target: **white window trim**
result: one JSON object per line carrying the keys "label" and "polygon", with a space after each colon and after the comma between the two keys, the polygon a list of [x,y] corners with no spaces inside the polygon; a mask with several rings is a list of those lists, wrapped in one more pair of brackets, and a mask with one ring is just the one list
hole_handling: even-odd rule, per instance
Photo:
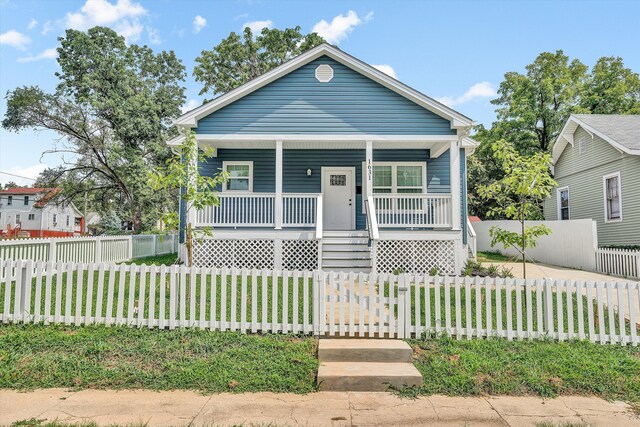
{"label": "white window trim", "polygon": [[[381,162],[377,161],[372,161],[372,167],[377,166],[392,166],[392,180],[391,193],[372,193],[381,195],[388,194],[405,194],[403,193],[397,193],[397,173],[394,173],[397,166],[422,166],[422,195],[427,193],[427,162],[410,162],[396,161],[392,162],[384,161]],[[365,210],[366,196],[367,192],[365,175],[366,171],[366,167],[365,162],[362,162],[362,175],[361,179],[362,187],[362,209]],[[421,194],[419,193],[405,193],[408,194]]]}
{"label": "white window trim", "polygon": [[224,172],[227,172],[227,167],[231,165],[232,166],[236,165],[245,166],[249,165],[248,190],[228,190],[225,182],[222,186],[222,191],[229,193],[253,193],[253,161],[223,161],[222,164]]}
{"label": "white window trim", "polygon": [[571,201],[570,191],[568,186],[563,186],[565,187],[561,187],[557,188],[556,192],[557,200],[557,220],[562,220],[562,216],[561,213],[562,209],[561,202],[561,195],[560,197],[561,192],[565,190],[567,191],[569,205],[568,203],[568,220],[572,219],[571,218],[570,199]]}
{"label": "white window trim", "polygon": [[[621,181],[621,176],[619,171],[614,173],[603,176],[603,195],[604,217],[604,223],[611,223],[622,222],[623,218],[623,206],[622,202]],[[619,203],[620,217],[615,219],[608,219],[607,198],[607,179],[613,178],[617,176]]]}

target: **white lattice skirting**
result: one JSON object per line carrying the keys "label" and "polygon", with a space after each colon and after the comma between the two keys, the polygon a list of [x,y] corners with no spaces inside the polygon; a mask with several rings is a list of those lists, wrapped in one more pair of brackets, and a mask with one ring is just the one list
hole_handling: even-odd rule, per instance
{"label": "white lattice skirting", "polygon": [[282,269],[310,271],[318,268],[318,240],[282,240]]}
{"label": "white lattice skirting", "polygon": [[381,273],[392,273],[400,271],[410,273],[429,273],[432,269],[436,268],[439,274],[455,274],[456,256],[456,242],[453,240],[378,240],[376,248],[376,272]]}
{"label": "white lattice skirting", "polygon": [[193,255],[193,264],[198,267],[227,267],[269,269],[273,269],[275,265],[274,260],[274,240],[268,239],[202,239],[194,242]]}
{"label": "white lattice skirting", "polygon": [[318,241],[309,239],[289,240],[259,239],[202,239],[194,243],[193,257],[194,265],[198,267],[226,267],[268,269],[279,269],[311,271],[318,268]]}

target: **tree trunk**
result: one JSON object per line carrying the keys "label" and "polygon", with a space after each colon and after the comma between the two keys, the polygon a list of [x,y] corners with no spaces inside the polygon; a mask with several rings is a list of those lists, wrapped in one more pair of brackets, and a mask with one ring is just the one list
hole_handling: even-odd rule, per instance
{"label": "tree trunk", "polygon": [[191,223],[187,223],[186,242],[188,263],[188,267],[192,267],[193,242],[192,227]]}

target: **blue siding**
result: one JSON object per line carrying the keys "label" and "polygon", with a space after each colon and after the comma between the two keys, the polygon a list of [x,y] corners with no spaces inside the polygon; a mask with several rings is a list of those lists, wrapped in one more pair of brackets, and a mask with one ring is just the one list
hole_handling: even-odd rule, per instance
{"label": "blue siding", "polygon": [[[435,135],[453,135],[456,131],[450,128],[450,122],[353,70],[327,57],[323,56],[200,120],[196,129],[196,133],[225,134],[412,134]],[[329,64],[334,70],[334,77],[329,83],[320,83],[315,77],[315,68],[321,64]]]}
{"label": "blue siding", "polygon": [[[365,159],[365,150],[359,149],[329,150],[313,149],[300,149],[296,150],[283,150],[283,193],[321,193],[321,167],[344,166],[355,167],[356,173],[356,186],[362,188],[362,163]],[[275,149],[219,149],[215,158],[211,158],[200,164],[200,174],[212,176],[222,170],[222,161],[253,161],[253,182],[254,192],[275,192]],[[442,156],[436,159],[429,158],[429,150],[397,149],[399,150],[373,150],[373,161],[423,161],[427,163],[427,191],[434,193],[448,193],[450,188],[449,163],[449,153],[445,152]],[[356,194],[356,229],[365,229],[366,220],[362,207],[362,194]],[[305,172],[309,168],[313,169],[312,176],[308,177]]]}

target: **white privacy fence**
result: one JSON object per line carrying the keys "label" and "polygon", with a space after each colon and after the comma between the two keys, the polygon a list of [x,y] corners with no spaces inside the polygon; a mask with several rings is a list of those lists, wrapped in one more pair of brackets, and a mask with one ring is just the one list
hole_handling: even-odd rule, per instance
{"label": "white privacy fence", "polygon": [[608,274],[634,278],[640,278],[640,250],[630,250],[606,248],[600,248],[596,250],[596,263],[597,271]]}
{"label": "white privacy fence", "polygon": [[[597,227],[596,222],[590,219],[582,219],[578,220],[550,221],[526,221],[525,226],[545,225],[551,229],[551,234],[539,238],[536,247],[527,249],[527,257],[536,261],[554,265],[591,271],[596,271],[596,263],[595,252],[598,246],[597,239]],[[504,248],[501,244],[491,247],[490,229],[494,226],[511,231],[520,232],[520,222],[509,220],[486,221],[474,222],[473,227],[477,235],[477,251],[498,251],[509,256],[518,256],[519,254],[515,248]]]}
{"label": "white privacy fence", "polygon": [[178,246],[178,235],[141,235],[139,236],[111,236],[89,237],[20,239],[4,240],[0,241],[0,260],[13,259],[19,259],[37,261],[98,263],[105,262],[121,262],[136,258],[177,252]]}
{"label": "white privacy fence", "polygon": [[635,282],[586,282],[582,281],[441,277],[401,274],[330,273],[319,271],[293,271],[199,268],[139,265],[17,261],[0,261],[4,280],[0,285],[0,322],[126,325],[153,328],[194,327],[204,329],[270,333],[313,333],[317,335],[396,337],[403,338],[435,333],[464,338],[500,337],[508,339],[587,339],[593,342],[637,345],[639,341],[640,299],[639,284]]}

